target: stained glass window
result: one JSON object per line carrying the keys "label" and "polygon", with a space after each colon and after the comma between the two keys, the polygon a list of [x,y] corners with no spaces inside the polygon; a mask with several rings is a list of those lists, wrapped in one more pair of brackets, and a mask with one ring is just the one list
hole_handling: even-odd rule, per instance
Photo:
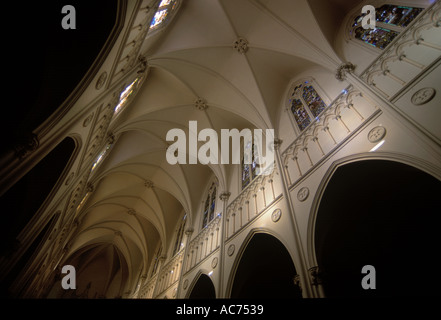
{"label": "stained glass window", "polygon": [[127,103],[129,98],[133,93],[137,87],[140,81],[140,77],[138,77],[123,90],[120,94],[119,101],[114,110],[115,115],[119,113]]}
{"label": "stained glass window", "polygon": [[176,4],[176,0],[162,0],[159,5],[157,10],[153,17],[153,18],[150,24],[150,30],[154,30],[159,28],[167,19],[170,15],[171,11],[175,10]]}
{"label": "stained glass window", "polygon": [[303,88],[303,94],[302,96],[304,100],[308,106],[311,112],[313,113],[314,117],[318,117],[319,114],[327,107],[312,85],[305,85]]}
{"label": "stained glass window", "polygon": [[91,171],[91,172],[102,162],[106,155],[108,151],[112,148],[113,144],[114,143],[108,143],[105,148],[100,153],[97,157],[92,166]]}
{"label": "stained glass window", "polygon": [[376,9],[376,29],[363,29],[362,22],[363,18],[366,14],[359,15],[354,20],[350,33],[357,39],[369,45],[373,46],[382,50],[386,48],[399,34],[406,27],[424,10],[423,8],[409,7],[386,4]]}
{"label": "stained glass window", "polygon": [[214,217],[214,213],[216,201],[216,188],[215,186],[213,193],[212,191],[211,200],[209,216],[209,221],[211,221]]}
{"label": "stained glass window", "polygon": [[242,161],[242,189],[244,189],[250,182],[250,166],[244,162],[243,158]]}
{"label": "stained glass window", "polygon": [[245,161],[245,157],[242,157],[241,166],[242,164],[242,189],[244,189],[260,172],[260,165],[256,162],[258,162],[258,154],[257,150],[251,142],[250,141],[246,147],[247,149],[251,147],[251,154],[252,156],[251,163],[248,163],[251,161]]}
{"label": "stained glass window", "polygon": [[323,100],[309,81],[304,81],[294,87],[290,96],[289,101],[294,119],[297,124],[298,128],[302,131],[312,122],[312,119],[318,119],[319,116],[327,106],[326,105]]}
{"label": "stained glass window", "polygon": [[217,193],[215,181],[213,182],[210,188],[204,205],[203,218],[202,228],[206,227],[213,219],[214,217],[215,208],[216,204],[216,191]]}
{"label": "stained glass window", "polygon": [[393,31],[388,29],[378,27],[374,29],[364,29],[363,27],[359,27],[355,29],[355,38],[356,38],[368,44],[378,48],[382,49],[386,48],[388,44],[392,42],[394,38],[398,35],[398,32]]}
{"label": "stained glass window", "polygon": [[376,20],[379,22],[386,23],[391,25],[395,25],[401,27],[406,27],[425,9],[421,8],[392,5],[384,5],[381,7],[376,9]]}

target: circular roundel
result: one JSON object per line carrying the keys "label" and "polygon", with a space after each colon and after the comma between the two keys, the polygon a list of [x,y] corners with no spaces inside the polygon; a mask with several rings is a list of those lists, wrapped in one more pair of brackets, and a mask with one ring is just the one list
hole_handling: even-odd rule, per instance
{"label": "circular roundel", "polygon": [[281,209],[278,208],[274,210],[271,215],[271,218],[273,222],[278,222],[280,219],[282,214]]}
{"label": "circular roundel", "polygon": [[419,106],[427,103],[431,101],[434,97],[437,91],[433,88],[427,87],[421,89],[414,93],[411,99],[411,102],[415,105]]}

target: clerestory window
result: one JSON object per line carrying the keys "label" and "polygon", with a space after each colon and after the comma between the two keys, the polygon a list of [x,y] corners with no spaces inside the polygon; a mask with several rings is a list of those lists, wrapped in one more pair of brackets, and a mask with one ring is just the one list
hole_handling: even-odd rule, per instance
{"label": "clerestory window", "polygon": [[386,4],[375,9],[376,23],[376,27],[373,29],[364,29],[362,25],[363,19],[367,13],[358,16],[354,19],[349,32],[352,37],[361,41],[366,44],[382,50],[386,48],[424,9],[424,8],[404,6],[398,5]]}

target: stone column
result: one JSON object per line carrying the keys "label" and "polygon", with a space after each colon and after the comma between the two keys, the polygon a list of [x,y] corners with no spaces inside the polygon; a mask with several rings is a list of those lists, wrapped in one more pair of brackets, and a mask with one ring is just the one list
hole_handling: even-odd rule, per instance
{"label": "stone column", "polygon": [[226,238],[225,234],[226,228],[226,220],[227,208],[228,200],[231,194],[230,192],[223,192],[220,196],[220,200],[222,201],[222,205],[221,226],[221,240],[220,244],[219,265],[219,298],[226,298],[224,290],[225,290],[224,285],[224,276],[225,248],[225,244]]}
{"label": "stone column", "polygon": [[294,237],[294,243],[295,255],[294,257],[296,265],[296,270],[298,274],[297,282],[301,285],[302,289],[302,295],[306,298],[315,296],[308,280],[309,279],[308,275],[307,264],[301,241],[299,234],[299,230],[296,219],[294,209],[293,203],[289,192],[288,185],[288,181],[284,169],[283,164],[280,153],[280,146],[283,141],[279,139],[275,139],[274,144],[274,152],[275,156],[276,164],[279,170],[282,182],[282,193],[285,200],[286,205],[289,211],[289,215],[291,219],[292,225],[292,229]]}

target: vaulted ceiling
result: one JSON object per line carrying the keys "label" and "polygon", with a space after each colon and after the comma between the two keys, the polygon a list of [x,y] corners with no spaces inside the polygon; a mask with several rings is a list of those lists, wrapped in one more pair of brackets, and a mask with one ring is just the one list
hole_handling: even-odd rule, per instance
{"label": "vaulted ceiling", "polygon": [[[177,225],[185,211],[190,224],[195,222],[211,177],[216,176],[219,182],[219,190],[237,192],[239,181],[234,165],[211,165],[193,164],[171,165],[166,162],[166,149],[171,143],[165,139],[168,129],[179,128],[188,133],[188,121],[197,120],[198,130],[212,128],[220,135],[220,129],[274,128],[277,134],[281,107],[285,93],[292,79],[312,68],[319,68],[332,73],[341,62],[333,47],[333,36],[342,21],[331,18],[320,24],[322,14],[318,8],[330,5],[328,0],[209,0],[183,0],[175,16],[162,31],[147,35],[140,52],[147,59],[149,70],[133,100],[111,126],[117,140],[109,155],[93,175],[94,192],[81,212],[81,224],[72,242],[71,253],[96,243],[110,243],[118,248],[119,257],[124,257],[131,276],[129,287],[133,288],[140,272],[147,273],[155,250],[160,242],[166,251],[172,244]],[[331,3],[348,10],[356,6],[360,1],[335,1]],[[240,37],[247,41],[246,53],[239,52],[232,46]],[[201,109],[194,106],[198,98],[205,104]],[[107,254],[100,257],[115,257]],[[150,2],[144,1],[142,7]],[[96,246],[101,249],[109,247]]]}

